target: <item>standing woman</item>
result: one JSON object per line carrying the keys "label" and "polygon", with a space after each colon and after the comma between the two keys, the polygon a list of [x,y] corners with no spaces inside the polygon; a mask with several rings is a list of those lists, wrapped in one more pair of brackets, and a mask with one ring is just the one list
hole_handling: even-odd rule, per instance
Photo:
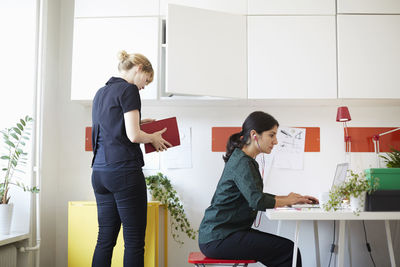
{"label": "standing woman", "polygon": [[[252,229],[252,225],[256,218],[258,211],[263,211],[267,209],[300,203],[307,203],[318,202],[317,198],[291,193],[286,196],[277,196],[263,192],[263,183],[255,157],[260,153],[270,153],[277,142],[276,136],[279,124],[271,115],[260,111],[256,111],[250,114],[243,123],[241,132],[232,135],[228,140],[226,153],[224,157],[225,166],[210,205],[206,210],[199,231],[199,246],[202,253],[211,258],[238,259],[247,259],[256,260],[269,267],[280,266],[280,267],[291,266],[294,245],[292,241],[282,237]],[[301,266],[300,252],[297,258],[297,266]]]}
{"label": "standing woman", "polygon": [[97,243],[92,262],[93,267],[107,267],[111,266],[112,253],[122,224],[125,247],[124,254],[124,267],[144,267],[144,255],[145,235],[147,216],[147,197],[145,179],[142,170],[144,164],[142,152],[138,143],[151,143],[159,151],[166,150],[170,144],[161,137],[167,128],[149,135],[140,130],[140,124],[144,122],[153,121],[148,119],[141,121],[141,102],[139,91],[152,82],[154,74],[152,66],[148,59],[140,54],[128,54],[125,50],[119,53],[119,65],[120,77],[111,77],[103,88],[98,90],[93,101],[92,114],[92,143],[94,155],[92,163],[92,182],[97,204],[99,229]]}

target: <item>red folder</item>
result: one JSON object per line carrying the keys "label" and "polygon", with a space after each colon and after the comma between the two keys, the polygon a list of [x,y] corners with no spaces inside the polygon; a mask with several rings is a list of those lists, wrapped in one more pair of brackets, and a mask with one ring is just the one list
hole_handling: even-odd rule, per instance
{"label": "red folder", "polygon": [[[142,131],[146,132],[147,133],[153,133],[161,130],[165,128],[167,128],[167,129],[162,135],[163,138],[170,143],[171,143],[172,146],[176,146],[180,145],[180,139],[179,134],[176,117],[170,117],[172,118],[168,118],[143,124],[140,126]],[[154,147],[151,143],[147,143],[146,145],[145,143],[145,153],[148,153],[156,151]]]}

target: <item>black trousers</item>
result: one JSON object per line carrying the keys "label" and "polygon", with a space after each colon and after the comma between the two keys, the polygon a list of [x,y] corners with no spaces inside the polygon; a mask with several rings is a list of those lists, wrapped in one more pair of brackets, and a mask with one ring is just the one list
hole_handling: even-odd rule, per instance
{"label": "black trousers", "polygon": [[[205,244],[199,244],[200,249],[204,255],[211,258],[232,259],[243,259],[256,260],[269,267],[273,267],[277,266],[282,267],[288,267],[292,266],[293,252],[294,244],[291,240],[271,234],[252,229],[248,231],[240,231],[232,234],[225,238],[225,239],[213,241]],[[301,258],[300,251],[298,251],[297,260],[297,267],[301,267]]]}
{"label": "black trousers", "polygon": [[97,242],[93,257],[92,264],[93,267],[107,267],[111,266],[111,260],[113,251],[120,229],[122,222],[123,228],[123,234],[125,247],[124,252],[124,267],[144,267],[144,259],[145,234],[147,219],[147,196],[145,180],[142,171],[98,171],[94,170],[92,173],[92,184],[96,199],[97,205],[99,229]]}

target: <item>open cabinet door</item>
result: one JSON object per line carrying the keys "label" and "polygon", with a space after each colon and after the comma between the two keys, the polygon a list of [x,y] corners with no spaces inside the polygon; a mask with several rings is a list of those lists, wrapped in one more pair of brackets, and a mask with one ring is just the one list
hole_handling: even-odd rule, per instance
{"label": "open cabinet door", "polygon": [[246,17],[242,15],[237,15],[176,5],[168,5],[167,30],[167,81],[166,92],[174,94],[242,98],[247,98],[247,49]]}

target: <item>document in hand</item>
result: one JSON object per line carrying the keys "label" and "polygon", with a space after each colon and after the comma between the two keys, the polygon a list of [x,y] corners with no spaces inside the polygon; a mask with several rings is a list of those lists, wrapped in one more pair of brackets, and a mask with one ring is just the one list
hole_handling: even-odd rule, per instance
{"label": "document in hand", "polygon": [[[143,124],[140,126],[142,131],[146,132],[147,133],[153,133],[161,130],[165,128],[167,128],[167,129],[162,135],[163,138],[170,143],[171,143],[172,146],[176,146],[180,145],[180,139],[179,134],[176,117],[170,117],[172,118],[168,118]],[[146,145],[145,143],[145,153],[148,153],[156,151],[154,147],[151,143],[147,143]]]}

